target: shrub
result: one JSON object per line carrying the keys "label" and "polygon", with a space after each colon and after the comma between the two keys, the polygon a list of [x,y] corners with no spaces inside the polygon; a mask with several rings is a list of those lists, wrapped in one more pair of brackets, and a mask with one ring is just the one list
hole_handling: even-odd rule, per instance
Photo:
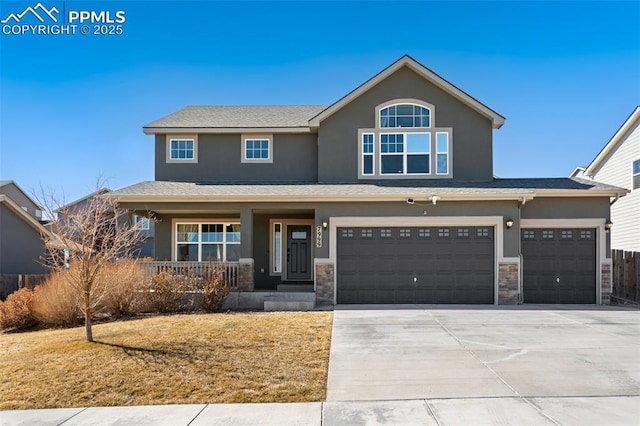
{"label": "shrub", "polygon": [[0,302],[0,328],[9,328],[22,329],[30,327],[36,324],[36,320],[33,314],[33,309],[34,295],[32,290],[24,288],[10,294],[7,298],[5,302]]}
{"label": "shrub", "polygon": [[146,283],[145,287],[145,307],[151,311],[163,313],[174,312],[178,311],[185,293],[193,288],[192,281],[188,276],[175,274],[169,271],[163,271],[149,278]]}
{"label": "shrub", "polygon": [[105,282],[106,291],[103,299],[99,307],[110,316],[117,319],[126,316],[132,316],[136,314],[141,307],[141,301],[143,284],[145,276],[141,267],[134,261],[123,261],[106,266],[101,277]]}
{"label": "shrub", "polygon": [[78,291],[63,276],[64,272],[56,272],[51,274],[43,284],[36,286],[34,293],[34,299],[33,310],[36,320],[41,324],[47,326],[69,326],[81,324],[83,319],[80,309],[80,303]]}
{"label": "shrub", "polygon": [[223,262],[206,267],[202,277],[201,291],[202,293],[202,303],[203,309],[209,312],[220,311],[231,290],[231,284],[225,277],[226,266]]}

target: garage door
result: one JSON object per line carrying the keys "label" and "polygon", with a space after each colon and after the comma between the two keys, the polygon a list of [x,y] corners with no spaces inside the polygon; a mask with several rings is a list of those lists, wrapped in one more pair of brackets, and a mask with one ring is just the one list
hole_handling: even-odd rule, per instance
{"label": "garage door", "polygon": [[546,303],[591,304],[596,303],[596,234],[595,229],[561,229],[522,229],[523,279],[523,302],[528,303]]}
{"label": "garage door", "polygon": [[337,255],[337,302],[341,304],[444,303],[463,303],[493,304],[494,300],[494,227],[381,227],[363,228],[353,227],[349,228],[338,228]]}

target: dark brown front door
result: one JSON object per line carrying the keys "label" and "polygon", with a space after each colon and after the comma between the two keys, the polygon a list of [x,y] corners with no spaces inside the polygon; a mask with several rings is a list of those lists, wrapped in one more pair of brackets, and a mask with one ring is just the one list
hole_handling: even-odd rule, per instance
{"label": "dark brown front door", "polygon": [[289,280],[311,280],[311,270],[310,266],[311,260],[311,225],[289,225],[287,233],[287,273],[286,278]]}

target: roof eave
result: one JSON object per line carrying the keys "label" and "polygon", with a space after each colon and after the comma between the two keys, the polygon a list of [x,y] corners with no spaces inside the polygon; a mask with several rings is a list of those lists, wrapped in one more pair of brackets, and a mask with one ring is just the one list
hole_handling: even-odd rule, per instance
{"label": "roof eave", "polygon": [[593,177],[599,170],[603,162],[622,140],[623,138],[628,132],[640,119],[640,106],[637,106],[635,109],[616,132],[585,170],[584,173],[587,176]]}
{"label": "roof eave", "polygon": [[147,127],[143,127],[143,132],[148,135],[163,134],[188,133],[199,134],[223,134],[246,133],[310,133],[315,130],[308,126],[290,127]]}

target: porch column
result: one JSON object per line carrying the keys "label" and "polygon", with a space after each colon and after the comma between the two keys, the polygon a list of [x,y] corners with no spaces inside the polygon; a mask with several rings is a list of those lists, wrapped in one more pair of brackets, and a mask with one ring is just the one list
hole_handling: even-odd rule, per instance
{"label": "porch column", "polygon": [[240,258],[249,259],[253,259],[253,244],[252,240],[253,228],[253,213],[251,207],[245,207],[240,210],[240,223],[241,233],[240,254]]}

